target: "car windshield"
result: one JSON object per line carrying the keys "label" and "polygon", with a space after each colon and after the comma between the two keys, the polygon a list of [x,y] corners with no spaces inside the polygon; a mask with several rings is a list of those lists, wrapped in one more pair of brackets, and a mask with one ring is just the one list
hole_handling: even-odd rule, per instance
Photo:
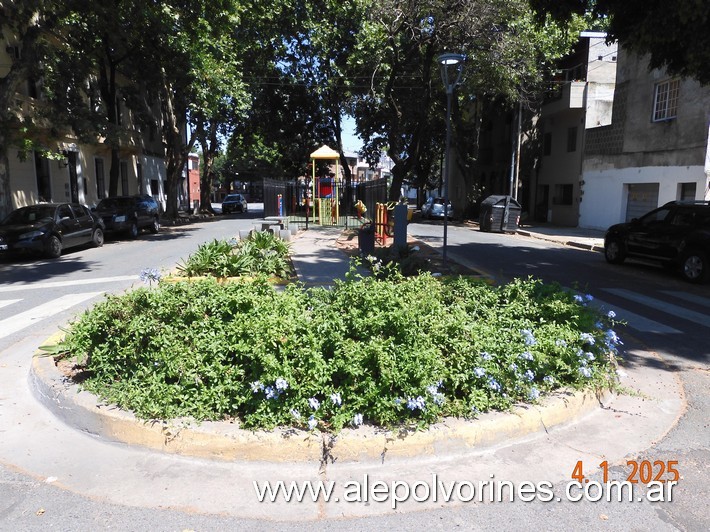
{"label": "car windshield", "polygon": [[239,201],[241,200],[241,196],[239,195],[229,195],[223,200],[226,201]]}
{"label": "car windshield", "polygon": [[134,201],[133,198],[125,198],[117,197],[115,198],[105,198],[98,204],[97,209],[100,210],[106,210],[111,209],[131,207]]}
{"label": "car windshield", "polygon": [[47,205],[36,205],[18,209],[8,215],[3,222],[4,225],[34,223],[46,219],[53,219],[55,214],[56,207]]}

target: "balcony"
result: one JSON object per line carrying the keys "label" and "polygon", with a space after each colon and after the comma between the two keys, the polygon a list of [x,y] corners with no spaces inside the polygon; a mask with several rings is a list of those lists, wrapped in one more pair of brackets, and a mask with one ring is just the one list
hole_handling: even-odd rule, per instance
{"label": "balcony", "polygon": [[549,115],[572,109],[583,109],[585,105],[585,99],[586,81],[571,81],[558,86],[557,90],[549,94],[542,109],[543,114]]}

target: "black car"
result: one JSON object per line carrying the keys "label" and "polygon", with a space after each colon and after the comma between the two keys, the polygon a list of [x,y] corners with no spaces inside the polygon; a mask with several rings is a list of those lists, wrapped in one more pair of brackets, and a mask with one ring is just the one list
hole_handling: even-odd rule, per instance
{"label": "black car", "polygon": [[248,212],[248,205],[246,200],[243,195],[239,194],[228,194],[224,199],[222,203],[222,213],[225,214],[236,212]]}
{"label": "black car", "polygon": [[10,213],[0,224],[0,254],[26,251],[40,253],[53,258],[61,256],[63,249],[88,244],[100,247],[104,242],[104,228],[101,219],[93,215],[87,207],[77,204],[59,203],[57,204],[40,204],[19,208]]}
{"label": "black car", "polygon": [[689,202],[675,201],[666,204],[631,222],[613,225],[607,231],[605,238],[605,257],[608,262],[617,264],[622,262],[628,257],[634,257],[654,260],[673,268],[678,267],[686,280],[697,283],[705,281],[708,277],[708,258],[710,254],[710,202],[705,201]]}
{"label": "black car", "polygon": [[131,238],[136,238],[141,229],[147,228],[153,233],[158,233],[160,229],[160,206],[156,200],[150,196],[144,195],[137,195],[133,196],[118,196],[101,199],[94,212],[102,219],[107,232],[119,232],[127,234]]}

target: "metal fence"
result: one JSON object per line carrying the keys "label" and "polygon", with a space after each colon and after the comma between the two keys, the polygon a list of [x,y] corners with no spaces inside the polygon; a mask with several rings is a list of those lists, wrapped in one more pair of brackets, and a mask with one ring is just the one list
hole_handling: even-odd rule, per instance
{"label": "metal fence", "polygon": [[302,182],[289,182],[272,179],[263,179],[264,216],[281,216],[287,219],[290,226],[301,226],[305,227],[309,224],[315,224],[345,227],[359,227],[361,221],[357,219],[356,203],[359,199],[368,207],[364,217],[373,218],[377,202],[386,202],[388,189],[386,179],[371,181],[353,186],[346,186],[343,180],[331,183],[333,191],[338,191],[337,198],[330,197],[314,201],[312,197],[312,185]]}

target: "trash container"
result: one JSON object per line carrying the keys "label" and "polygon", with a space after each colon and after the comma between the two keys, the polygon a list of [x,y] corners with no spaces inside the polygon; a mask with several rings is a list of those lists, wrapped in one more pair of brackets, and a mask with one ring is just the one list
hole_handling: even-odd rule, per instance
{"label": "trash container", "polygon": [[371,223],[366,223],[361,226],[358,231],[358,246],[361,254],[366,256],[374,253],[375,245],[375,226]]}
{"label": "trash container", "polygon": [[517,231],[521,212],[521,205],[515,199],[510,196],[502,195],[493,195],[486,198],[481,204],[479,218],[480,231],[501,232],[513,232]]}

